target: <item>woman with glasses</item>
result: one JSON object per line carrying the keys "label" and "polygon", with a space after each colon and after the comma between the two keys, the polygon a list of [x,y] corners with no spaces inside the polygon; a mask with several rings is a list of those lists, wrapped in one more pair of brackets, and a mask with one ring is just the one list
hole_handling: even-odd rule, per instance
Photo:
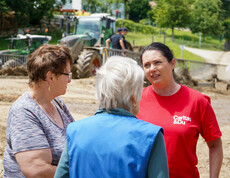
{"label": "woman with glasses", "polygon": [[4,155],[4,177],[53,177],[66,141],[66,129],[68,124],[75,121],[61,99],[57,97],[66,93],[67,86],[71,81],[71,72],[72,58],[69,49],[63,46],[49,45],[46,44],[40,47],[31,54],[28,58],[27,67],[29,79],[29,90],[19,97],[11,107],[9,113],[6,131],[7,143]]}

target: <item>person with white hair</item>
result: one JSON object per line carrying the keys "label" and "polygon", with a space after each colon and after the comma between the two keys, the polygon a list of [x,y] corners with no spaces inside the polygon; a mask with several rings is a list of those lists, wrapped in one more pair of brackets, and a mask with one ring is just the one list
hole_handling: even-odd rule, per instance
{"label": "person with white hair", "polygon": [[106,177],[140,178],[153,177],[168,178],[168,169],[166,151],[163,136],[163,131],[161,127],[137,119],[135,115],[139,113],[139,104],[143,87],[144,73],[142,68],[132,59],[119,56],[115,56],[109,58],[101,68],[97,71],[96,80],[96,96],[99,102],[99,110],[92,116],[70,124],[67,129],[67,143],[60,160],[57,170],[54,178],[65,177],[91,178]]}

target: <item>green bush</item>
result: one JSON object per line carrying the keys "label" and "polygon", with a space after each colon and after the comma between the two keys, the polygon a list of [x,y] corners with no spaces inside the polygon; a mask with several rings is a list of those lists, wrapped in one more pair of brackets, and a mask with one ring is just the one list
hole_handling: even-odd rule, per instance
{"label": "green bush", "polygon": [[157,29],[154,27],[149,25],[145,25],[138,23],[136,23],[130,20],[118,19],[116,26],[119,27],[127,27],[129,31],[134,32],[138,32],[146,34],[152,34],[157,33]]}
{"label": "green bush", "polygon": [[8,48],[10,45],[10,40],[8,40],[6,39],[11,37],[0,37],[0,50],[4,50],[8,49]]}
{"label": "green bush", "polygon": [[62,31],[60,30],[49,30],[47,34],[45,32],[41,32],[37,34],[40,35],[45,35],[52,36],[52,38],[50,42],[48,43],[53,44],[57,44],[58,42],[62,37]]}

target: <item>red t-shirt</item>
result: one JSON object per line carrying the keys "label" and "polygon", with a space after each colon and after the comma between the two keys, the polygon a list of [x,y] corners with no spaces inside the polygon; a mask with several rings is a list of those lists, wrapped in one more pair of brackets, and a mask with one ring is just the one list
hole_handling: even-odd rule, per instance
{"label": "red t-shirt", "polygon": [[212,141],[221,137],[221,133],[217,122],[215,114],[211,106],[209,97],[198,92],[185,86],[181,85],[180,90],[175,94],[171,96],[161,96],[157,94],[153,91],[152,86],[143,89],[142,97],[140,104],[140,111],[137,117],[145,121],[161,126],[164,130],[164,135],[165,141],[168,160],[169,172],[170,178],[195,178],[199,177],[198,170],[196,166],[198,162],[196,154],[196,147],[199,134],[204,138],[206,142]]}

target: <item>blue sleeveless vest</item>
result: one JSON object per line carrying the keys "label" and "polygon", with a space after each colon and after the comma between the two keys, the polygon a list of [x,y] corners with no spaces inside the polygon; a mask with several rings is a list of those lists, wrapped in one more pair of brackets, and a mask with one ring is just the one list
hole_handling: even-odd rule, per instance
{"label": "blue sleeveless vest", "polygon": [[126,115],[117,115],[105,113],[100,113],[90,117],[70,124],[67,129],[67,137],[69,161],[69,171],[70,177],[85,178],[122,178],[145,178],[147,174],[147,168],[150,155],[155,139],[159,131],[162,131],[161,127],[139,120],[134,116]]}

